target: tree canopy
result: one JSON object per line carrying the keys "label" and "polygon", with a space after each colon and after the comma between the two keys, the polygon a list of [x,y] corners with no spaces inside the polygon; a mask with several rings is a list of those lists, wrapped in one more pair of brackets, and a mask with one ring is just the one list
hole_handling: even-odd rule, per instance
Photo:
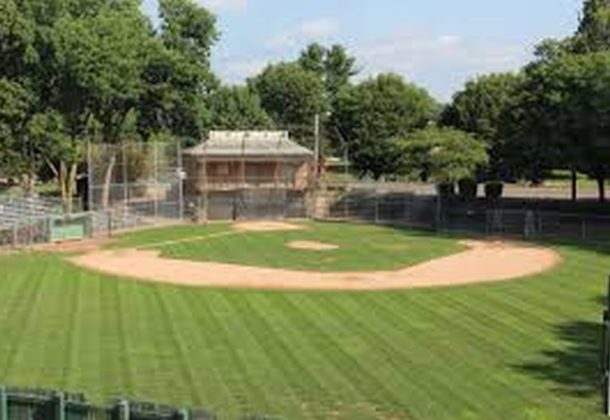
{"label": "tree canopy", "polygon": [[[465,88],[455,94],[452,101],[443,111],[441,118],[441,123],[470,133],[489,146],[490,160],[486,177],[496,179],[509,178],[515,174],[512,168],[520,164],[514,159],[519,156],[508,152],[513,144],[509,141],[505,123],[508,114],[514,108],[523,80],[522,74],[512,73],[495,73],[478,77],[466,83]],[[513,156],[509,161],[508,156]]]}
{"label": "tree canopy", "polygon": [[336,128],[348,144],[350,151],[350,157],[356,170],[363,175],[369,175],[376,179],[386,175],[396,174],[401,151],[396,146],[396,139],[405,136],[414,131],[425,127],[436,118],[438,107],[433,98],[423,89],[405,81],[402,77],[392,74],[383,74],[354,86],[347,87],[339,93],[331,119],[332,126]]}
{"label": "tree canopy", "polygon": [[414,132],[398,142],[400,148],[403,153],[401,161],[400,171],[405,174],[426,181],[430,181],[440,184],[453,184],[459,181],[473,177],[478,168],[488,163],[487,146],[467,132],[449,128],[428,127]]}
{"label": "tree canopy", "polygon": [[249,81],[250,88],[259,94],[262,106],[275,122],[279,128],[290,131],[295,139],[305,145],[313,148],[314,130],[314,119],[316,115],[324,113],[328,106],[324,92],[324,83],[315,72],[307,70],[295,63],[281,63],[268,66],[262,73]]}
{"label": "tree canopy", "polygon": [[260,99],[257,93],[246,87],[240,86],[235,86],[231,87],[223,86],[216,90],[210,94],[207,101],[210,114],[210,118],[209,127],[216,130],[251,130],[270,129],[274,127],[274,122],[264,109],[262,108]]}

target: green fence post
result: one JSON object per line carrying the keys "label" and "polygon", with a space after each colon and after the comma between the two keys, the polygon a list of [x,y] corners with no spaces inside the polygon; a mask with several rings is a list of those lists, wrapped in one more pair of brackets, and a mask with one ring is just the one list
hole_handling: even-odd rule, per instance
{"label": "green fence post", "polygon": [[380,219],[379,212],[379,197],[378,192],[379,191],[375,190],[375,199],[374,203],[375,205],[374,212],[375,210],[374,216],[375,220],[375,224],[379,224]]}
{"label": "green fence post", "polygon": [[130,410],[129,401],[125,400],[123,400],[119,403],[120,411],[120,419],[123,420],[130,420]]}
{"label": "green fence post", "polygon": [[190,420],[190,412],[188,409],[184,408],[180,410],[180,416],[181,420]]}
{"label": "green fence post", "polygon": [[66,412],[65,395],[63,392],[58,392],[56,396],[56,419],[59,420],[65,420],[66,416]]}
{"label": "green fence post", "polygon": [[8,420],[8,397],[6,388],[4,386],[0,386],[0,420]]}

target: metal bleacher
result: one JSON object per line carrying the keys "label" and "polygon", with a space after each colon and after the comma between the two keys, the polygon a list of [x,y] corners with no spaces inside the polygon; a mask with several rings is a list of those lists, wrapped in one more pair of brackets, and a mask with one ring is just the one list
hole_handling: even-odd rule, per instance
{"label": "metal bleacher", "polygon": [[62,216],[62,207],[60,201],[45,198],[33,197],[0,197],[0,229],[4,229],[31,222],[33,220],[45,219]]}

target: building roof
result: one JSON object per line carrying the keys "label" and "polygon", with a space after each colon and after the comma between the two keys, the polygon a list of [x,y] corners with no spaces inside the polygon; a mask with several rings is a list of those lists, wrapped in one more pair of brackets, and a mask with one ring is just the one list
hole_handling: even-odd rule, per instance
{"label": "building roof", "polygon": [[253,157],[257,158],[274,157],[288,157],[313,158],[313,152],[306,148],[289,139],[289,132],[279,131],[211,131],[209,135],[209,139],[199,145],[184,151],[184,154],[192,156],[225,157]]}

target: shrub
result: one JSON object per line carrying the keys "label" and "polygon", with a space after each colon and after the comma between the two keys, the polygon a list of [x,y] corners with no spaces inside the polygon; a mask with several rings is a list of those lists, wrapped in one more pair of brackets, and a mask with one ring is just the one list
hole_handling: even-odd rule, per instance
{"label": "shrub", "polygon": [[474,200],[477,196],[478,188],[478,184],[476,180],[469,178],[459,180],[458,185],[459,195],[466,200]]}
{"label": "shrub", "polygon": [[503,190],[504,186],[502,182],[488,182],[485,186],[485,194],[487,198],[493,200],[497,200],[501,198],[503,194]]}
{"label": "shrub", "polygon": [[451,197],[455,195],[455,184],[453,183],[440,183],[442,184],[437,184],[437,193],[442,197]]}

